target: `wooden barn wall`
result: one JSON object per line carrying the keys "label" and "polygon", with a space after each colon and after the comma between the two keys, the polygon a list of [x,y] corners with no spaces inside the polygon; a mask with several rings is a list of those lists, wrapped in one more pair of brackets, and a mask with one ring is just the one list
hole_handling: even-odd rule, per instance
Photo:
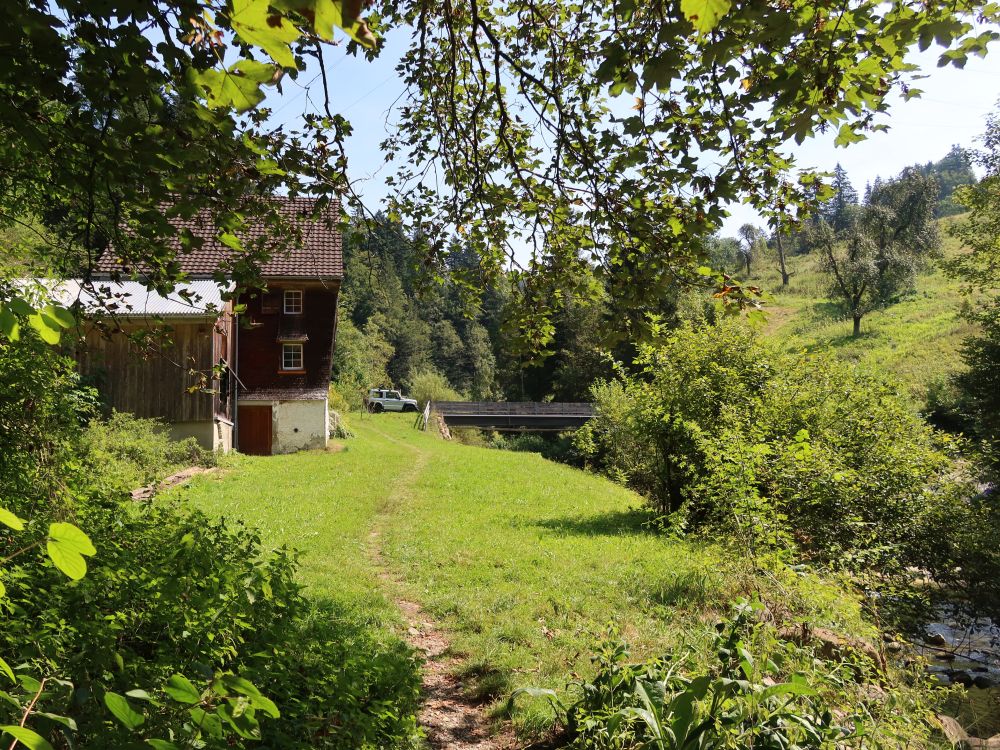
{"label": "wooden barn wall", "polygon": [[[224,359],[229,367],[235,368],[234,347],[234,339],[233,332],[235,319],[232,313],[232,302],[227,302],[224,312],[213,326],[213,364],[220,364],[220,360]],[[217,391],[213,398],[213,410],[215,415],[232,421],[236,387],[236,380],[230,376],[222,382],[215,383],[213,388]],[[221,389],[226,389],[227,393],[223,394]]]}
{"label": "wooden barn wall", "polygon": [[122,334],[106,335],[94,330],[87,333],[85,351],[80,358],[81,373],[92,377],[109,407],[144,418],[155,417],[171,422],[211,420],[213,416],[213,395],[201,392],[189,393],[187,389],[197,381],[188,370],[210,371],[213,364],[213,324],[207,320],[194,323],[172,323],[171,344],[160,353],[145,352]]}

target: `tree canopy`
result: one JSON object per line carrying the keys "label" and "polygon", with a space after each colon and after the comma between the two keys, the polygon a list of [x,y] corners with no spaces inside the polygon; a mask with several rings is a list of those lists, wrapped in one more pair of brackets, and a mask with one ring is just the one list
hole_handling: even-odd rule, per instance
{"label": "tree canopy", "polygon": [[[397,132],[384,147],[402,162],[394,210],[422,235],[430,260],[442,258],[456,233],[479,255],[486,278],[510,262],[520,241],[535,248],[515,285],[524,298],[523,332],[530,345],[545,345],[552,337],[546,318],[561,297],[547,292],[579,284],[581,273],[596,275],[621,315],[622,331],[642,327],[642,316],[631,314],[679,283],[716,283],[723,301],[743,302],[753,294],[720,275],[698,275],[704,238],[720,225],[728,201],[745,200],[767,215],[795,216],[817,190],[817,175],[795,172],[788,145],[833,128],[841,145],[858,140],[877,127],[890,92],[917,93],[908,84],[907,50],[941,45],[941,63],[961,65],[998,36],[977,22],[994,22],[999,11],[992,3],[855,0],[834,6],[798,0],[735,5],[726,0],[637,3],[632,0],[594,6],[556,0],[375,3],[363,20],[360,0],[259,0],[99,3],[92,0],[13,0],[0,11],[0,45],[8,62],[0,73],[0,218],[6,224],[44,220],[38,241],[87,270],[102,252],[148,269],[151,285],[168,284],[179,275],[172,255],[195,240],[174,230],[170,218],[206,208],[215,216],[219,237],[239,253],[225,273],[253,280],[256,259],[291,236],[267,199],[279,191],[327,198],[346,189],[346,160],[339,144],[352,126],[336,112],[340,89],[326,77],[324,116],[307,116],[294,128],[271,124],[265,104],[269,91],[311,67],[323,72],[322,45],[343,41],[357,54],[377,55],[385,31],[402,27],[412,34],[398,71],[408,87]],[[252,218],[271,229],[248,247],[240,230]]]}
{"label": "tree canopy", "polygon": [[963,349],[963,356],[967,369],[958,375],[957,382],[964,396],[962,406],[974,433],[985,441],[991,456],[994,473],[1000,470],[1000,283],[997,279],[1000,272],[1000,115],[995,113],[987,120],[987,129],[982,141],[983,148],[973,155],[985,172],[984,178],[976,184],[960,187],[956,192],[957,203],[969,212],[965,219],[952,225],[951,230],[971,252],[960,254],[950,262],[950,270],[963,281],[971,303],[966,311],[967,317],[979,326],[977,333],[966,340]]}

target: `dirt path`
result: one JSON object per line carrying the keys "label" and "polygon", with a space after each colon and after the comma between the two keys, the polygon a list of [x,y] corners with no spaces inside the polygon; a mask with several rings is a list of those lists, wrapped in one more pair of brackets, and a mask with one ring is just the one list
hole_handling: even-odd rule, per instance
{"label": "dirt path", "polygon": [[491,734],[491,723],[483,705],[468,698],[459,679],[453,676],[461,661],[449,655],[450,638],[419,605],[400,596],[401,582],[388,568],[381,551],[381,531],[384,520],[405,506],[413,484],[423,471],[430,459],[430,455],[415,445],[396,439],[373,427],[386,440],[406,448],[414,454],[413,465],[395,479],[370,535],[368,552],[389,595],[402,613],[407,624],[406,639],[410,646],[424,655],[425,661],[422,678],[423,702],[418,714],[419,725],[425,730],[429,744],[435,750],[507,750],[517,745],[510,733]]}

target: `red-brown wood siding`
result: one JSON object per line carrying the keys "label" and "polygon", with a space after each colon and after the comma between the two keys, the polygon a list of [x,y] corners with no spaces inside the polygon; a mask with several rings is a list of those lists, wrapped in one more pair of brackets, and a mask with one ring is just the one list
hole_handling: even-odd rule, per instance
{"label": "red-brown wood siding", "polygon": [[268,405],[239,405],[238,410],[238,419],[239,429],[238,448],[241,453],[252,455],[272,455],[272,407]]}
{"label": "red-brown wood siding", "polygon": [[[325,286],[271,282],[269,295],[277,295],[278,304],[273,312],[262,312],[262,295],[251,296],[243,300],[247,307],[240,324],[238,352],[238,370],[242,393],[280,389],[291,391],[325,391],[329,387],[331,364],[335,333],[339,284],[335,281]],[[280,372],[282,344],[277,338],[284,325],[308,336],[303,345],[304,373],[289,374]],[[303,314],[285,316],[281,299],[285,288],[304,290]]]}

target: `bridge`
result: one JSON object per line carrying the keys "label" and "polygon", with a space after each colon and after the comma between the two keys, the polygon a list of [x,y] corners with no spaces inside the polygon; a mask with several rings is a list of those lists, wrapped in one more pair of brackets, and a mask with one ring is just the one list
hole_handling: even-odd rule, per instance
{"label": "bridge", "polygon": [[501,431],[560,431],[579,428],[594,416],[594,407],[592,403],[573,402],[469,402],[441,401],[431,403],[430,411],[442,417],[449,426],[456,427],[466,426]]}

